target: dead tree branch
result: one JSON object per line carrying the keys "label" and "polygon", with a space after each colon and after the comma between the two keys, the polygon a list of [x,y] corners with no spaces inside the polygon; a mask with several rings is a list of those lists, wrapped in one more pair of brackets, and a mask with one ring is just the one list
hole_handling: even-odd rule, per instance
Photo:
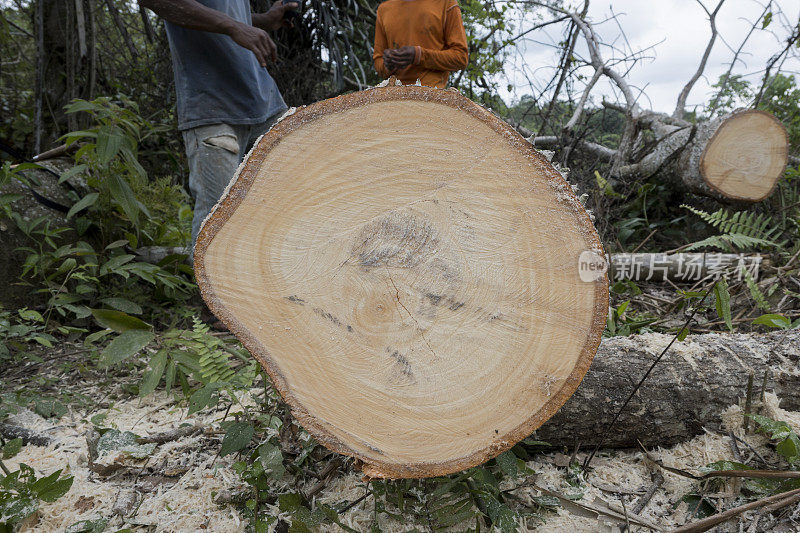
{"label": "dead tree branch", "polygon": [[685,107],[687,98],[693,87],[704,71],[709,57],[715,42],[718,35],[716,24],[716,17],[725,0],[720,0],[713,12],[709,12],[703,4],[701,0],[697,0],[698,4],[705,10],[708,15],[711,29],[711,36],[702,58],[699,66],[696,72],[683,88],[678,98],[675,110],[672,117],[683,119],[685,112]]}

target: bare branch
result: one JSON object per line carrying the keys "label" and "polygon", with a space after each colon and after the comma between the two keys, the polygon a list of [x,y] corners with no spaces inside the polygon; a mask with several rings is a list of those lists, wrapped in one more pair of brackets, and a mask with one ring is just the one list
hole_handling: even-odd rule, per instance
{"label": "bare branch", "polygon": [[[576,148],[581,151],[594,155],[604,161],[609,162],[613,160],[617,154],[617,151],[599,144],[581,140],[576,141]],[[559,148],[562,142],[561,138],[557,136],[539,136],[528,138],[536,147],[551,149]]]}
{"label": "bare branch", "polygon": [[572,117],[566,125],[564,129],[568,131],[572,131],[580,120],[587,100],[590,93],[596,83],[600,78],[602,74],[602,70],[596,70],[592,78],[586,86],[577,104]]}
{"label": "bare branch", "polygon": [[764,74],[762,85],[752,105],[753,108],[757,108],[761,101],[765,92],[771,85],[775,78],[770,79],[770,74],[773,67],[784,58],[791,48],[798,40],[800,37],[800,24],[793,29],[791,34],[786,41],[786,45],[783,50],[776,54],[768,61]]}
{"label": "bare branch", "polygon": [[709,12],[706,7],[702,4],[701,0],[696,0],[708,15],[712,33],[698,68],[696,72],[684,87],[679,96],[677,102],[673,117],[683,119],[685,112],[685,107],[687,98],[693,87],[704,71],[710,54],[718,34],[715,17],[726,0],[720,0],[713,12]]}

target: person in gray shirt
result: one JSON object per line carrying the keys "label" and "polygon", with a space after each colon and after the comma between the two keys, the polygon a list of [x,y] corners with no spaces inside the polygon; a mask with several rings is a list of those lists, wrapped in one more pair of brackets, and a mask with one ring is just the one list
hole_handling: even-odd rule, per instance
{"label": "person in gray shirt", "polygon": [[277,1],[267,13],[251,13],[249,0],[139,0],[139,4],[152,10],[164,19],[172,56],[177,100],[178,127],[182,132],[189,164],[189,188],[195,200],[192,228],[192,244],[193,248],[201,225],[221,196],[252,144],[275,123],[287,107],[274,81],[266,69],[268,60],[277,61],[277,48],[267,32],[287,25],[286,12],[297,8],[299,4]]}

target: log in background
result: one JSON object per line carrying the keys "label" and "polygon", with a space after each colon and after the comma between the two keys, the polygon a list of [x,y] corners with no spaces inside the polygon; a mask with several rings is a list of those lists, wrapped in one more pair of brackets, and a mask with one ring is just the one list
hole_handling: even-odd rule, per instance
{"label": "log in background", "polygon": [[[638,439],[644,446],[665,446],[684,441],[703,432],[703,428],[716,431],[722,430],[721,412],[744,399],[750,371],[754,373],[753,397],[757,397],[760,393],[764,372],[768,372],[767,391],[776,393],[784,410],[800,410],[800,329],[761,334],[706,334],[689,336],[682,342],[675,342],[631,401],[612,430],[600,444],[609,447],[636,447]],[[557,446],[596,445],[608,424],[654,360],[668,344],[673,336],[660,334],[645,334],[626,337],[604,338],[584,380],[570,399],[553,417],[534,433],[535,438]]]}

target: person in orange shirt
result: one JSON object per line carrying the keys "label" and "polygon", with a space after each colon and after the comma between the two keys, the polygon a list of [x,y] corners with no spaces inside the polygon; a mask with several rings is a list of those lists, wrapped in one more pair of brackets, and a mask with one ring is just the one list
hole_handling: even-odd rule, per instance
{"label": "person in orange shirt", "polygon": [[460,9],[456,0],[388,0],[378,5],[373,58],[375,69],[384,79],[394,74],[403,84],[414,84],[419,80],[423,86],[445,88],[451,72],[464,69],[468,63],[467,42]]}

